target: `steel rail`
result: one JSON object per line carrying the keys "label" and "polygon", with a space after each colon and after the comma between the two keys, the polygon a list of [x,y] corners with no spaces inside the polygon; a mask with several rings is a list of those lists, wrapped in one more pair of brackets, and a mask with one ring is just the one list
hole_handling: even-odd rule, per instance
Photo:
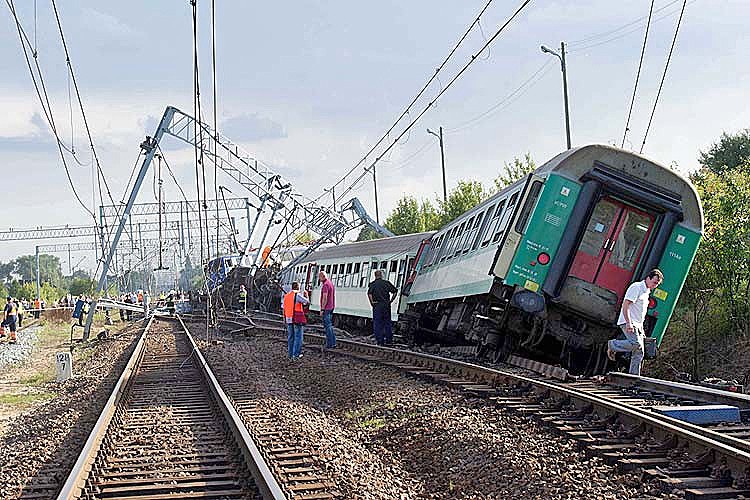
{"label": "steel rail", "polygon": [[239,414],[221,386],[181,317],[177,315],[178,320],[191,344],[196,357],[210,389],[234,435],[243,453],[247,465],[263,497],[268,500],[282,500],[287,498],[243,422]]}
{"label": "steel rail", "polygon": [[[424,368],[437,370],[439,366],[450,374],[466,378],[467,382],[481,380],[493,387],[503,384],[525,384],[533,387],[536,393],[551,392],[562,398],[576,401],[581,408],[590,405],[611,414],[616,414],[627,419],[629,424],[644,424],[652,434],[661,438],[676,437],[689,445],[689,449],[697,453],[709,451],[715,452],[717,464],[723,456],[735,477],[741,477],[750,466],[750,443],[664,415],[656,416],[648,410],[642,410],[634,406],[578,389],[567,387],[563,384],[532,378],[519,374],[443,357],[344,339],[338,339],[337,344],[344,348],[333,352],[340,354],[347,354],[357,357],[361,354],[385,363],[399,363],[421,361]],[[256,319],[256,329],[277,332],[283,332],[283,327],[262,325],[263,319]],[[326,339],[322,334],[306,333],[306,338],[315,338],[322,342]]]}
{"label": "steel rail", "polygon": [[129,360],[101,413],[84,446],[72,470],[64,484],[57,498],[59,500],[68,500],[79,497],[85,485],[86,479],[90,472],[92,464],[95,460],[113,416],[121,399],[125,394],[124,390],[144,352],[145,340],[146,335],[154,320],[153,315],[147,323]]}
{"label": "steel rail", "polygon": [[[57,500],[66,500],[80,498],[109,427],[123,397],[127,395],[127,390],[132,381],[132,377],[143,358],[145,350],[145,340],[153,323],[159,316],[153,314],[148,321],[125,368],[113,390],[86,442],[72,470],[59,493]],[[191,344],[194,355],[200,363],[200,369],[205,376],[205,380],[218,406],[225,416],[239,447],[242,451],[248,468],[254,479],[257,487],[266,500],[280,500],[286,497],[272,475],[270,470],[252,441],[239,416],[218,384],[195,342],[181,318],[177,317],[179,322]]]}

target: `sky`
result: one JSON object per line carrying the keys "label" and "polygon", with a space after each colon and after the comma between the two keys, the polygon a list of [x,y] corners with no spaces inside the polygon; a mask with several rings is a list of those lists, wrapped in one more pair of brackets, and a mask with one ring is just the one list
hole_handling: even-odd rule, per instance
{"label": "sky", "polygon": [[[312,198],[319,195],[358,162],[398,118],[485,6],[488,0],[381,2],[303,0],[270,2],[216,1],[216,111],[219,130]],[[381,220],[404,194],[433,200],[442,195],[439,145],[426,130],[443,126],[448,189],[461,180],[479,180],[489,187],[505,163],[528,152],[538,165],[565,149],[561,70],[558,59],[539,50],[541,43],[558,50],[562,40],[568,45],[567,62],[572,144],[576,146],[594,143],[621,144],[639,61],[650,0],[533,0],[482,53],[477,52],[521,4],[521,0],[493,0],[457,51],[385,142],[389,144],[440,93],[475,54],[475,60],[377,165]],[[116,201],[121,200],[144,137],[152,134],[166,106],[171,105],[193,115],[193,32],[189,1],[61,1],[56,2],[71,60],[101,166]],[[745,104],[750,74],[746,20],[750,18],[750,0],[689,0],[643,155],[688,174],[697,168],[697,157],[724,133],[749,127],[750,107]],[[0,169],[4,183],[2,228],[92,224],[92,219],[76,201],[33,86],[9,5],[0,7]],[[60,138],[77,156],[67,155],[71,178],[88,210],[94,203],[91,156],[75,94],[70,100],[65,56],[50,2],[15,0],[16,12],[30,43],[35,46]],[[639,150],[663,71],[682,1],[657,0],[625,148]],[[211,1],[198,0],[198,46],[203,117],[212,121]],[[188,198],[195,198],[195,168],[192,150],[169,138],[164,141],[165,155]],[[0,262],[34,251],[34,246],[63,240],[0,242]],[[373,183],[366,181],[352,192],[374,217]],[[165,176],[165,198],[182,199],[176,185]],[[154,202],[151,182],[145,182],[137,201]],[[241,187],[222,176],[218,182],[244,197]],[[80,254],[81,266],[92,269],[96,258]]]}

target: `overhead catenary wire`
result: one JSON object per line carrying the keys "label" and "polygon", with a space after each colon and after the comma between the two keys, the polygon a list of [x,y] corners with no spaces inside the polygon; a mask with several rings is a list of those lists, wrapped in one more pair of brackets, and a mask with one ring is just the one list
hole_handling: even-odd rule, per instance
{"label": "overhead catenary wire", "polygon": [[360,180],[371,173],[375,166],[387,152],[397,144],[398,140],[410,130],[444,93],[448,91],[455,83],[468,69],[473,64],[486,48],[490,46],[521,12],[530,4],[532,0],[524,0],[522,3],[506,21],[502,24],[483,46],[479,49],[477,53],[471,56],[469,60],[454,76],[448,83],[422,110],[404,129],[378,157],[374,160],[372,164],[364,169],[355,180],[340,196],[346,196]]}
{"label": "overhead catenary wire", "polygon": [[83,209],[93,218],[95,226],[97,222],[94,214],[81,199],[74,185],[61,143],[62,142],[56,127],[51,106],[41,70],[38,61],[38,52],[34,51],[33,57],[39,78],[38,82],[32,66],[24,39],[29,43],[29,47],[32,47],[25,34],[17,14],[13,0],[5,0],[13,16],[17,29],[21,45],[27,65],[38,99],[55,138],[69,185],[76,199]]}
{"label": "overhead catenary wire", "polygon": [[655,0],[651,0],[649,12],[645,30],[644,38],[637,71],[630,105],[627,117],[622,140],[621,148],[624,148],[625,141],[627,136],[635,100],[637,93],[637,89],[641,72],[643,62],[648,38],[649,30],[651,23]]}
{"label": "overhead catenary wire", "polygon": [[498,102],[480,114],[453,128],[444,131],[449,134],[462,131],[472,127],[473,125],[494,114],[495,112],[505,108],[524,94],[543,78],[551,68],[547,67],[554,61],[548,57],[543,64],[539,67],[525,80],[515,89]]}
{"label": "overhead catenary wire", "polygon": [[671,60],[676,43],[677,38],[687,3],[687,0],[683,0],[682,8],[676,25],[674,34],[660,83],[647,126],[639,152],[642,153],[646,143],[647,137],[651,127],[657,106],[663,87],[667,73]]}
{"label": "overhead catenary wire", "polygon": [[[581,44],[581,46],[577,46],[568,51],[568,53],[576,53],[598,47],[603,46],[616,41],[637,32],[641,29],[641,25],[639,24],[634,27],[620,34],[611,37],[602,41],[594,42],[587,44]],[[671,17],[682,9],[678,8],[669,11],[659,16],[654,16],[652,20],[652,24]],[[689,0],[687,4],[692,4],[698,0]],[[660,9],[655,9],[654,13],[655,13]]]}
{"label": "overhead catenary wire", "polygon": [[[440,72],[445,66],[469,34],[476,24],[480,21],[481,17],[489,7],[493,0],[488,0],[477,16],[465,31],[458,41],[451,50],[441,64],[437,67],[435,71],[406,107],[405,109],[394,122],[380,138],[356,164],[351,168],[337,181],[332,186],[332,190],[345,182],[347,177],[357,170],[357,168],[366,162],[367,158],[386,140],[398,124],[410,111],[412,107],[424,93],[438,76]],[[323,193],[313,200],[318,201],[328,193]]]}
{"label": "overhead catenary wire", "polygon": [[[631,26],[635,26],[635,30],[640,29],[642,21],[646,20],[651,14],[642,16],[616,28],[586,36],[586,37],[571,41],[567,43],[568,48],[572,48],[579,45],[583,45],[591,43],[600,38],[604,38],[631,27]],[[657,14],[680,1],[681,0],[670,0],[663,6],[653,9],[653,14]]]}

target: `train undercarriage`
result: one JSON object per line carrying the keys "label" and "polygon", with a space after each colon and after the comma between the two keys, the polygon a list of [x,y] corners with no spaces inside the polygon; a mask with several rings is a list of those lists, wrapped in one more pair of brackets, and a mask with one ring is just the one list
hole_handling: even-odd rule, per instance
{"label": "train undercarriage", "polygon": [[600,374],[613,367],[608,361],[606,354],[606,341],[616,333],[614,326],[598,323],[555,304],[548,304],[540,313],[529,313],[512,305],[513,288],[500,285],[495,287],[490,294],[409,305],[409,309],[400,316],[399,331],[405,341],[416,344],[435,343],[458,345],[473,345],[477,347],[477,356],[495,362],[503,361],[513,354],[565,368],[573,375],[591,375]]}

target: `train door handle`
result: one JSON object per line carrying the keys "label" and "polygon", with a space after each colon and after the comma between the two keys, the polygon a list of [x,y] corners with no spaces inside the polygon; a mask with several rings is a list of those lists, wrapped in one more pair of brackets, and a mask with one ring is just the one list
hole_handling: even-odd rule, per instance
{"label": "train door handle", "polygon": [[605,252],[609,250],[608,249],[610,242],[610,238],[607,238],[604,243],[602,247],[603,248]]}

